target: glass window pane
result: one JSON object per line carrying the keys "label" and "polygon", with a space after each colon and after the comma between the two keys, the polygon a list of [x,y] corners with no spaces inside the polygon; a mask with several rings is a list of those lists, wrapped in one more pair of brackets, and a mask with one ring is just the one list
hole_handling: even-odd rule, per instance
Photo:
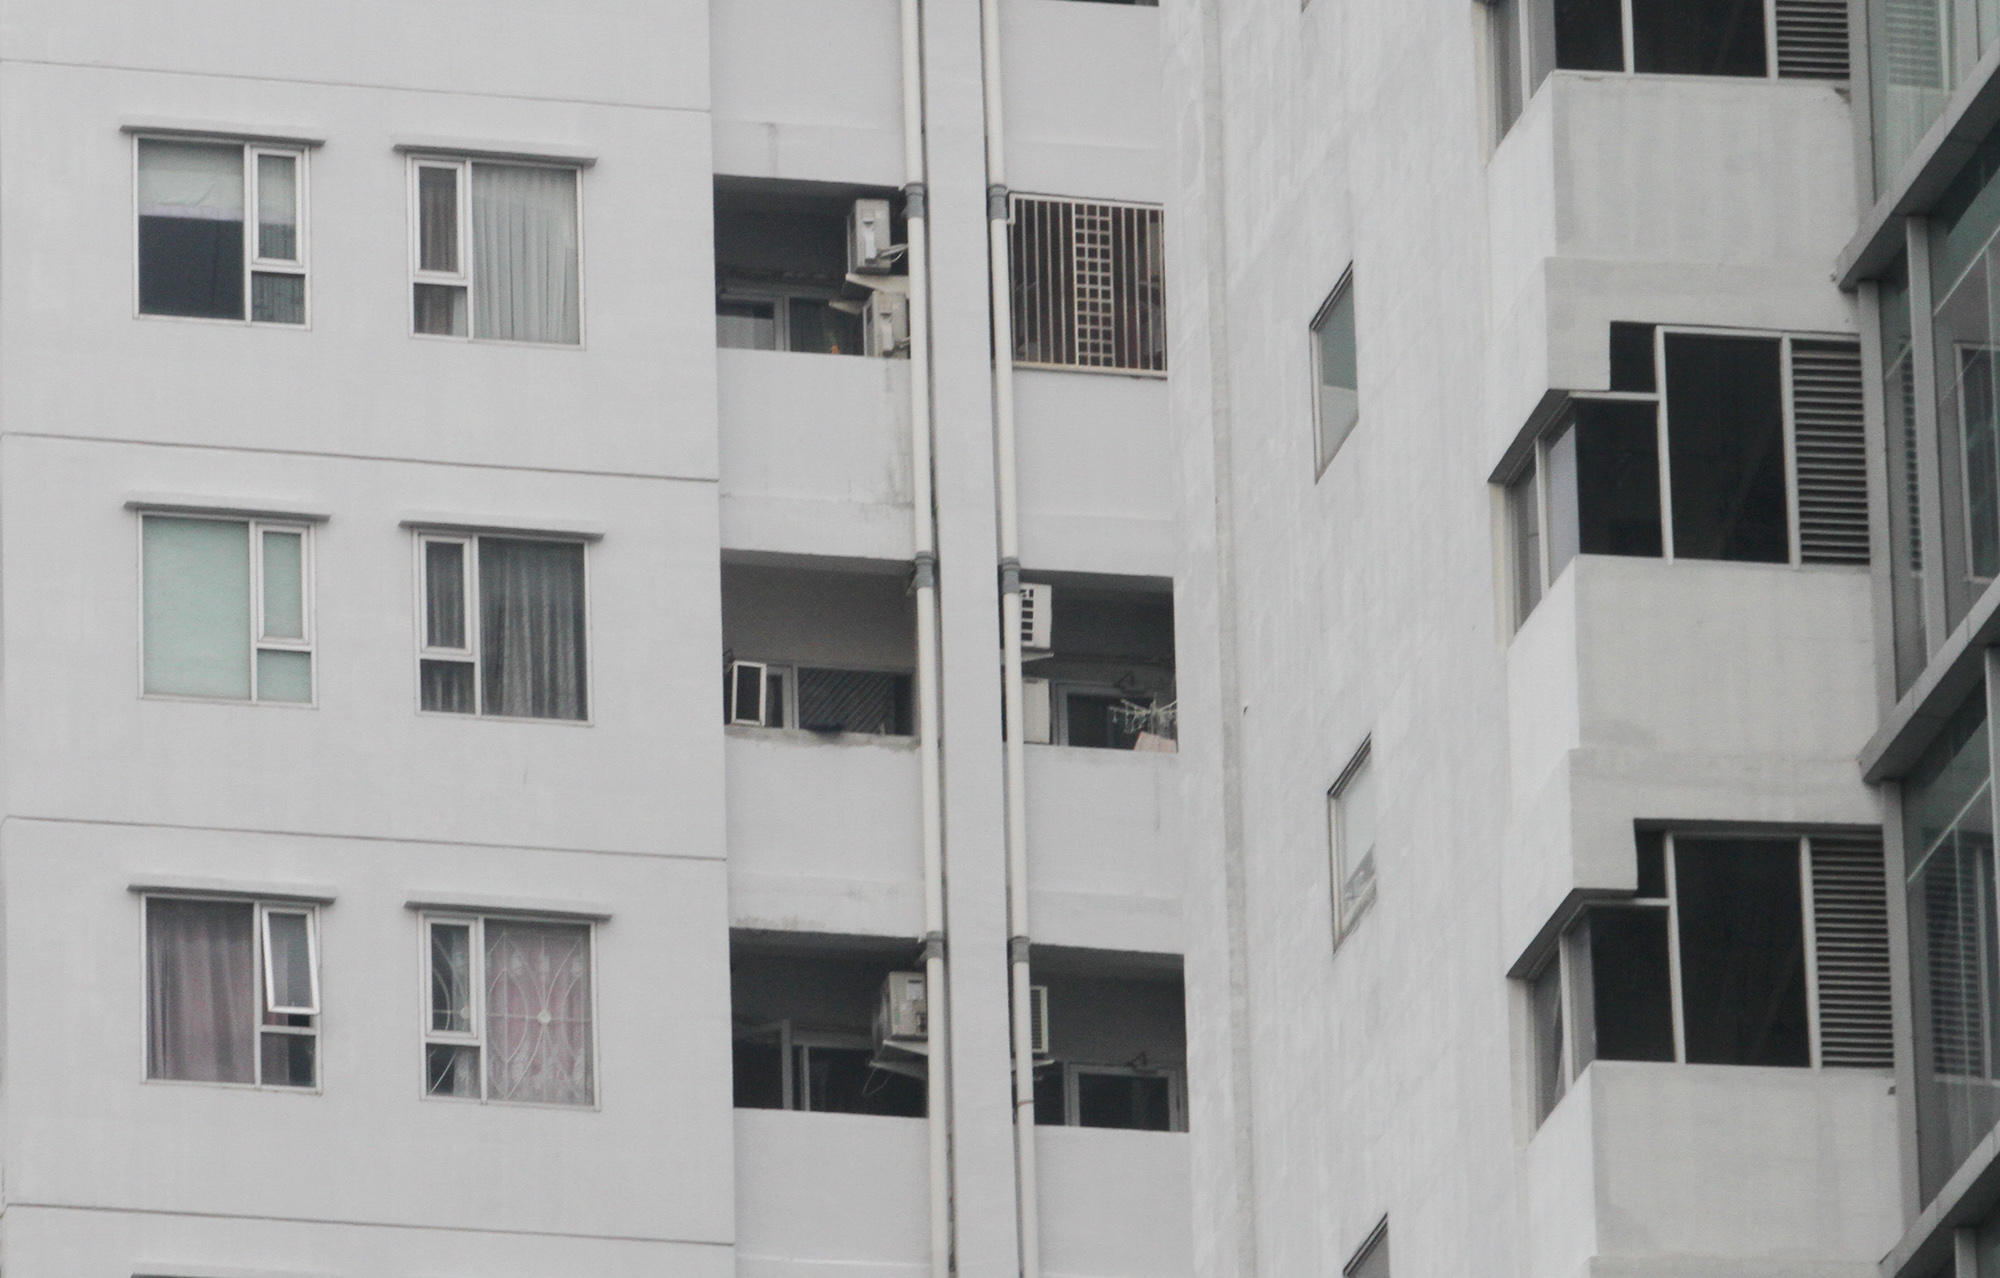
{"label": "glass window pane", "polygon": [[1365,1252],[1354,1261],[1345,1273],[1345,1278],[1390,1278],[1389,1242],[1386,1229],[1375,1240],[1368,1244]]}
{"label": "glass window pane", "polygon": [[258,257],[274,261],[298,261],[298,194],[296,157],[261,153],[257,158]]}
{"label": "glass window pane", "polygon": [[250,586],[248,524],[240,522],[149,516],[144,519],[144,684],[148,693],[242,699],[250,698]]}
{"label": "glass window pane", "polygon": [[1621,0],[1553,0],[1557,67],[1563,69],[1621,71],[1624,67]]}
{"label": "glass window pane", "polygon": [[458,195],[458,172],[455,168],[419,167],[418,172],[419,247],[419,270],[456,274],[460,271]]}
{"label": "glass window pane", "polygon": [[1681,838],[1674,839],[1674,865],[1686,1061],[1690,1063],[1805,1067],[1811,1065],[1800,875],[1800,843],[1795,839]]}
{"label": "glass window pane", "polygon": [[417,334],[462,337],[467,335],[466,290],[460,286],[419,283],[413,286],[414,330]]}
{"label": "glass window pane", "polygon": [[774,1034],[763,1038],[737,1040],[733,1045],[733,1105],[737,1108],[782,1109],[786,1107],[783,1089],[783,1057],[781,1044]]}
{"label": "glass window pane", "polygon": [[317,1010],[317,995],[312,964],[309,916],[303,913],[268,911],[265,916],[267,968],[269,975],[267,1006],[274,1011],[286,1010],[310,1014]]}
{"label": "glass window pane", "polygon": [[474,333],[478,338],[568,344],[580,342],[577,195],[577,170],[496,164],[473,164],[471,171],[474,298]]}
{"label": "glass window pane", "polygon": [[1668,426],[1675,558],[1789,562],[1790,542],[1785,456],[1780,346],[1777,339],[1668,335],[1665,341]]}
{"label": "glass window pane", "polygon": [[1760,77],[1766,75],[1764,0],[1632,0],[1634,67],[1637,72]]}
{"label": "glass window pane", "polygon": [[1644,908],[1599,908],[1590,912],[1589,940],[1594,1038],[1591,1059],[1673,1061],[1675,1055],[1669,960],[1668,911],[1662,907]]}
{"label": "glass window pane", "polygon": [[859,315],[836,309],[826,299],[794,296],[788,300],[788,348],[794,352],[863,355],[861,319]]}
{"label": "glass window pane", "polygon": [[148,1078],[243,1083],[253,1083],[258,1015],[254,961],[254,908],[250,903],[152,898],[146,904],[147,944]]}
{"label": "glass window pane", "polygon": [[1542,593],[1541,532],[1536,468],[1532,465],[1505,490],[1511,537],[1511,549],[1514,596],[1514,621],[1516,626],[1522,623],[1538,604]]}
{"label": "glass window pane", "polygon": [[862,1114],[903,1117],[923,1117],[926,1111],[925,1085],[917,1079],[875,1067],[870,1049],[813,1046],[799,1050],[796,1070],[803,1080],[805,1107],[815,1112]]}
{"label": "glass window pane", "polygon": [[428,1094],[476,1098],[479,1094],[479,1048],[465,1045],[427,1044],[426,1049],[426,1089]]}
{"label": "glass window pane", "polygon": [[1994,356],[1995,279],[1990,254],[1980,254],[1936,308],[1933,331],[1936,358],[1938,451],[1943,568],[1946,622],[1955,627],[2000,567],[2000,424],[2000,396],[1996,396],[1995,379],[2000,367]]}
{"label": "glass window pane", "polygon": [[1657,409],[1652,403],[1579,402],[1575,417],[1577,548],[1580,553],[1657,557],[1662,554]]}
{"label": "glass window pane", "polygon": [[1870,66],[1878,195],[1896,182],[1903,164],[1948,102],[1955,82],[1950,36],[1953,14],[1952,0],[1872,0],[1868,7]]}
{"label": "glass window pane", "polygon": [[584,547],[578,543],[482,537],[478,557],[481,658],[482,710],[486,714],[578,720],[586,718]]}
{"label": "glass window pane", "polygon": [[1048,1066],[1037,1068],[1034,1075],[1033,1096],[1035,1124],[1061,1126],[1068,1123],[1064,1070],[1060,1062]]}
{"label": "glass window pane", "polygon": [[1548,547],[1547,585],[1552,586],[1578,552],[1580,514],[1577,473],[1577,428],[1573,421],[1549,442],[1544,459],[1544,475]]}
{"label": "glass window pane", "polygon": [[1358,420],[1358,384],[1355,316],[1352,283],[1344,284],[1315,326],[1314,335],[1319,384],[1315,393],[1320,466],[1324,466],[1340,448]]}
{"label": "glass window pane", "polygon": [[316,1086],[316,1035],[272,1033],[261,1034],[261,1083],[266,1086],[309,1088]]}
{"label": "glass window pane", "polygon": [[261,538],[263,593],[262,635],[267,638],[303,639],[304,633],[303,534],[296,532],[265,530]]}
{"label": "glass window pane", "polygon": [[1076,1080],[1078,1126],[1135,1130],[1168,1131],[1172,1129],[1170,1092],[1171,1080],[1164,1076],[1139,1076],[1079,1071]]}
{"label": "glass window pane", "polygon": [[138,143],[138,187],[140,306],[141,313],[228,319],[243,319],[244,221],[244,163],[242,146],[145,139]]}
{"label": "glass window pane", "polygon": [[473,1029],[472,1016],[471,929],[468,924],[431,924],[431,1029],[436,1032],[453,1033],[470,1033]]}
{"label": "glass window pane", "polygon": [[588,926],[489,920],[485,923],[487,1090],[491,1099],[589,1105],[593,1100],[590,965],[590,931]]}
{"label": "glass window pane", "polygon": [[1364,756],[1344,781],[1336,797],[1338,841],[1340,860],[1344,878],[1354,875],[1373,851],[1375,844],[1375,806],[1371,756]]}
{"label": "glass window pane", "polygon": [[262,323],[302,324],[305,320],[305,280],[303,275],[272,272],[254,272],[252,276],[252,320]]}
{"label": "glass window pane", "polygon": [[1665,899],[1668,894],[1665,867],[1665,833],[1657,830],[1641,830],[1634,833],[1637,858],[1637,895],[1642,898]]}
{"label": "glass window pane", "polygon": [[467,648],[465,628],[465,544],[456,542],[428,541],[424,543],[424,564],[426,601],[425,642],[428,647],[461,650]]}
{"label": "glass window pane", "polygon": [[425,659],[420,662],[420,704],[423,711],[468,714],[476,713],[475,668],[471,662]]}
{"label": "glass window pane", "polygon": [[717,299],[717,342],[719,347],[728,348],[774,350],[777,344],[776,303],[768,300]]}
{"label": "glass window pane", "polygon": [[312,702],[312,655],[306,651],[263,649],[257,652],[257,699],[261,701],[291,703],[308,703]]}
{"label": "glass window pane", "polygon": [[1656,326],[1648,324],[1613,322],[1610,326],[1610,389],[1614,391],[1648,393],[1656,391],[1655,340]]}
{"label": "glass window pane", "polygon": [[1538,1122],[1549,1114],[1566,1093],[1567,1071],[1562,1010],[1561,963],[1552,958],[1530,984],[1529,998],[1533,1037]]}

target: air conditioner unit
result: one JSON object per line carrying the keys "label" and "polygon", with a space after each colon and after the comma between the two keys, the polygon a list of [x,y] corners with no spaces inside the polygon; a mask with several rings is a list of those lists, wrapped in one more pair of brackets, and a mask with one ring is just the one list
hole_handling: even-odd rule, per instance
{"label": "air conditioner unit", "polygon": [[1028,654],[1047,655],[1051,646],[1050,638],[1052,625],[1052,587],[1044,583],[1024,583],[1020,587],[1020,606],[1021,646]]}
{"label": "air conditioner unit", "polygon": [[888,272],[900,253],[893,243],[889,200],[864,198],[855,201],[848,221],[848,270],[860,272]]}
{"label": "air conditioner unit", "polygon": [[747,661],[731,661],[728,673],[728,722],[732,725],[766,726],[770,707],[767,700],[768,668],[767,663]]}
{"label": "air conditioner unit", "polygon": [[1036,1057],[1048,1057],[1050,1053],[1049,1042],[1048,987],[1041,985],[1031,985],[1029,989],[1030,1017],[1030,1054]]}
{"label": "air conditioner unit", "polygon": [[922,1053],[927,1050],[928,1024],[925,972],[890,972],[883,984],[874,1023],[874,1040],[878,1052],[885,1047],[898,1048],[907,1052]]}

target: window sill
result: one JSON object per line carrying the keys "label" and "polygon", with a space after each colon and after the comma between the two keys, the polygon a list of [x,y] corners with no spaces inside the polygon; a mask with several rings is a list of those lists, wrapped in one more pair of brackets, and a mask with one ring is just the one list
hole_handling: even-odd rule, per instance
{"label": "window sill", "polygon": [[573,728],[589,728],[594,726],[594,721],[589,719],[571,719],[547,717],[516,716],[424,710],[420,708],[416,711],[419,717],[425,719],[522,725],[549,725]]}
{"label": "window sill", "polygon": [[280,331],[311,332],[311,323],[290,323],[223,317],[191,316],[149,313],[135,310],[133,318],[150,322],[185,323],[198,325]]}
{"label": "window sill", "polygon": [[237,1083],[223,1081],[168,1079],[146,1077],[142,1081],[145,1085],[172,1088],[202,1088],[243,1093],[259,1093],[275,1095],[291,1095],[303,1097],[318,1097],[324,1095],[322,1087],[304,1088],[265,1084]]}
{"label": "window sill", "polygon": [[318,708],[317,702],[291,702],[271,700],[256,700],[142,692],[139,698],[144,701],[225,707],[265,708],[285,710],[314,710]]}
{"label": "window sill", "polygon": [[410,336],[415,340],[435,343],[487,347],[505,347],[557,351],[581,351],[586,349],[585,342],[538,342],[509,339],[484,338],[411,332]]}

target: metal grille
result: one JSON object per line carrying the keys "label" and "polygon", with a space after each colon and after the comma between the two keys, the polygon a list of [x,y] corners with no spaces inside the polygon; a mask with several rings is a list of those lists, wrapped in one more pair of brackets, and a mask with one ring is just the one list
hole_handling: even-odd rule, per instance
{"label": "metal grille", "polygon": [[1900,392],[1904,430],[1903,448],[1906,483],[1906,504],[1910,571],[1920,576],[1923,570],[1923,558],[1921,524],[1921,492],[1918,467],[1918,437],[1915,411],[1914,354],[1906,354],[1900,365]]}
{"label": "metal grille", "polygon": [[1775,11],[1778,72],[1781,77],[1844,80],[1849,78],[1848,0],[1776,0]]}
{"label": "metal grille", "polygon": [[910,676],[886,673],[801,667],[797,670],[798,725],[807,730],[899,735],[908,733]]}
{"label": "metal grille", "polygon": [[1816,948],[1821,1062],[1829,1067],[1890,1068],[1894,1063],[1887,891],[1882,845],[1878,836],[1812,836],[1810,843],[1814,930]]}
{"label": "metal grille", "polygon": [[1792,351],[1792,380],[1801,560],[1807,563],[1868,564],[1869,534],[1861,362],[1859,345],[1840,342],[1794,341]]}
{"label": "metal grille", "polygon": [[1155,206],[1012,196],[1010,234],[1015,361],[1017,365],[1164,373],[1166,368],[1161,210]]}

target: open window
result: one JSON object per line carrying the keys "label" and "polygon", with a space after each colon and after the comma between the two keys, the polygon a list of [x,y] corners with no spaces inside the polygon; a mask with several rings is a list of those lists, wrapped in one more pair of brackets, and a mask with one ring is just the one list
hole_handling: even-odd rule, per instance
{"label": "open window", "polygon": [[732,726],[799,730],[830,735],[910,736],[914,731],[915,613],[906,586],[907,565],[883,562],[817,562],[807,557],[724,563],[722,575],[722,605],[725,651],[725,719]]}
{"label": "open window", "polygon": [[317,1049],[321,1015],[317,910],[313,905],[241,899],[152,896],[145,899],[147,1077],[151,1079],[309,1089],[319,1086]]}
{"label": "open window", "polygon": [[1364,741],[1327,793],[1336,946],[1352,931],[1375,897],[1376,790],[1370,741]]}
{"label": "open window", "polygon": [[913,943],[886,938],[738,931],[730,939],[735,1107],[922,1118],[926,1111],[927,1016],[922,966]]}
{"label": "open window", "polygon": [[717,345],[724,347],[841,355],[906,356],[908,349],[906,238],[900,194],[891,189],[789,181],[718,178],[715,191]]}
{"label": "open window", "polygon": [[1170,585],[1153,579],[1037,573],[1043,579],[1023,584],[1025,735],[1027,742],[1104,749],[1174,752],[1177,738],[1173,603]]}
{"label": "open window", "polygon": [[1779,834],[1641,829],[1636,832],[1638,888],[1631,899],[1594,905],[1580,913],[1527,983],[1538,1121],[1558,1104],[1572,1079],[1595,1059],[1699,1064],[1890,1069],[1894,1062],[1887,934],[1887,890],[1880,832],[1839,830]]}
{"label": "open window", "polygon": [[302,326],[307,321],[306,212],[306,152],[303,148],[207,140],[141,137],[136,142],[138,309],[141,314]]}
{"label": "open window", "polygon": [[1867,565],[1869,556],[1866,460],[1859,347],[1851,340],[1615,323],[1611,325],[1610,390],[1572,393],[1548,429],[1532,441],[1504,482],[1509,527],[1514,619],[1518,627],[1576,554],[1775,563]]}
{"label": "open window", "polygon": [[1179,957],[1037,945],[1031,953],[1031,968],[1039,995],[1037,1017],[1046,1027],[1035,1064],[1035,1114],[1037,1124],[1159,1131],[1186,1131],[1186,1041],[1181,967]]}

